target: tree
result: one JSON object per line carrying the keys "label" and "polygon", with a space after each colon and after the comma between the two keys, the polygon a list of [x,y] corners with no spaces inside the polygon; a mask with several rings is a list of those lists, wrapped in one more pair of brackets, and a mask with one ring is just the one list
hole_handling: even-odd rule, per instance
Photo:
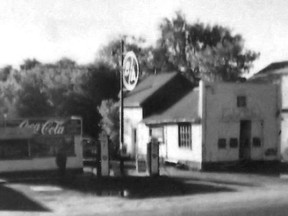
{"label": "tree", "polygon": [[101,104],[98,108],[100,115],[101,113],[102,119],[100,123],[103,130],[105,131],[112,143],[110,147],[112,151],[112,152],[117,153],[119,149],[119,104],[113,100],[109,99],[111,100],[103,100]]}
{"label": "tree", "polygon": [[3,116],[5,112],[9,118],[17,117],[17,112],[15,108],[15,104],[17,100],[18,96],[18,91],[20,87],[18,81],[19,81],[17,78],[19,75],[18,71],[11,66],[9,65],[0,69],[0,120]]}
{"label": "tree", "polygon": [[213,26],[205,25],[199,22],[192,24],[188,23],[183,15],[179,11],[172,20],[165,18],[160,25],[161,36],[157,41],[156,46],[153,50],[153,63],[157,72],[165,72],[173,70],[181,71],[192,80],[202,79],[212,81],[218,80],[233,81],[237,80],[242,74],[249,72],[253,62],[259,55],[253,51],[244,49],[244,40],[240,34],[233,35],[229,29],[218,25]]}
{"label": "tree", "polygon": [[33,59],[25,59],[23,64],[20,65],[20,69],[23,70],[28,70],[32,69],[38,65],[41,65],[41,63],[37,60],[35,58]]}
{"label": "tree", "polygon": [[124,54],[129,51],[133,51],[137,57],[139,65],[141,69],[141,74],[139,75],[143,76],[146,74],[151,73],[154,69],[153,62],[151,61],[152,59],[152,49],[154,49],[150,46],[147,46],[145,42],[147,42],[142,38],[138,38],[131,36],[123,35],[125,36],[119,36],[112,40],[106,45],[102,47],[98,53],[95,61],[96,63],[101,62],[105,63],[106,64],[117,70],[119,75],[119,73],[121,64],[121,42],[123,39],[124,45]]}
{"label": "tree", "polygon": [[81,66],[72,60],[64,58],[55,63],[45,64],[40,64],[29,69],[24,69],[19,72],[20,76],[18,82],[20,87],[17,93],[18,97],[16,105],[19,115],[23,117],[32,117],[55,116],[68,117],[74,115],[83,116],[83,133],[96,138],[101,129],[100,124],[101,116],[97,108],[101,103],[102,100],[110,98],[117,98],[119,90],[119,79],[117,71],[110,66],[102,62],[89,65]]}
{"label": "tree", "polygon": [[109,98],[116,99],[120,89],[119,72],[114,68],[110,65],[109,65],[104,62],[99,62],[87,66],[87,73],[82,77],[83,81],[81,87],[83,89],[83,93],[93,101],[97,107],[101,104],[102,100],[109,99]]}
{"label": "tree", "polygon": [[67,101],[68,96],[72,92],[79,93],[83,75],[87,70],[83,67],[70,63],[74,61],[66,60],[70,64],[63,63],[62,60],[54,64],[38,64],[34,67],[22,69],[18,74],[17,81],[20,87],[18,92],[17,109],[20,116],[31,117],[55,116],[64,113],[61,109]]}
{"label": "tree", "polygon": [[49,96],[45,90],[45,88],[44,83],[42,77],[38,75],[40,74],[31,73],[30,72],[29,76],[22,77],[21,84],[20,83],[21,88],[18,92],[18,99],[16,103],[17,110],[19,115],[22,117],[36,117],[51,116],[53,113],[53,105],[49,100]]}

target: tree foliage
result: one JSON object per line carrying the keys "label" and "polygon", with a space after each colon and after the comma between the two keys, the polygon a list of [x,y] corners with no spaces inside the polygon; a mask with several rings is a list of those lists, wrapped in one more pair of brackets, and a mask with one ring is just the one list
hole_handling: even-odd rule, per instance
{"label": "tree foliage", "polygon": [[20,69],[23,70],[28,70],[32,69],[38,65],[42,64],[37,60],[35,59],[25,59],[23,63],[23,64],[20,65]]}
{"label": "tree foliage", "polygon": [[[153,48],[146,45],[146,43],[145,39],[141,38],[137,38],[132,36],[128,36],[126,35],[124,36],[120,36],[110,41],[104,46],[102,47],[98,53],[97,57],[96,62],[99,61],[104,62],[112,67],[118,71],[118,75],[121,68],[121,54],[123,58],[125,54],[125,53],[129,51],[133,51],[137,57],[140,68],[141,73],[141,77],[153,72],[154,68],[152,58],[153,58],[152,53]],[[123,49],[124,49],[122,54],[121,50],[121,44],[123,40],[124,45]]]}
{"label": "tree foliage", "polygon": [[113,152],[117,152],[119,149],[119,104],[115,102],[116,101],[109,99],[111,100],[103,100],[101,104],[98,109],[102,117],[101,123],[100,123],[103,130],[105,131],[112,143]]}
{"label": "tree foliage", "polygon": [[157,42],[156,46],[153,51],[153,64],[156,70],[160,72],[175,70],[184,72],[186,76],[193,80],[201,78],[205,80],[214,81],[218,80],[233,81],[237,80],[242,74],[249,72],[253,62],[259,55],[253,51],[244,49],[244,40],[240,34],[233,35],[229,29],[218,25],[212,26],[198,22],[190,24],[179,11],[174,19],[164,19],[160,26],[161,35]]}
{"label": "tree foliage", "polygon": [[96,137],[101,129],[99,124],[101,117],[97,108],[101,103],[102,100],[109,98],[116,98],[119,90],[119,79],[115,70],[108,65],[100,62],[93,64],[84,66],[80,66],[72,60],[64,58],[53,64],[39,64],[29,69],[26,68],[20,71],[19,83],[18,98],[16,105],[19,116],[26,117],[61,116],[66,116],[77,115],[83,117],[84,127],[84,133]]}

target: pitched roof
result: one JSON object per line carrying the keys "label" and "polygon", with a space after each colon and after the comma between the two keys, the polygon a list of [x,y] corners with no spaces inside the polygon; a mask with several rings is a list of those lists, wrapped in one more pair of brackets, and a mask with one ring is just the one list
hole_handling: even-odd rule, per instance
{"label": "pitched roof", "polygon": [[164,73],[157,75],[151,75],[149,76],[138,84],[136,88],[127,95],[124,99],[124,106],[140,106],[147,99],[168,82],[174,78],[178,73],[176,72],[172,72],[168,73]]}
{"label": "pitched roof", "polygon": [[192,90],[176,103],[175,104],[164,111],[163,112],[154,114],[142,120],[147,124],[153,124],[166,123],[187,122],[195,122],[199,120],[200,120],[198,110],[199,96],[199,92],[198,88],[193,90]]}
{"label": "pitched roof", "polygon": [[287,70],[284,70],[288,72],[288,61],[284,61],[280,62],[276,62],[272,63],[263,69],[258,72],[257,74],[272,73],[270,72],[277,71],[283,71],[281,70],[285,69]]}
{"label": "pitched roof", "polygon": [[256,80],[263,81],[271,81],[271,78],[280,76],[280,75],[284,74],[288,74],[288,61],[283,61],[281,62],[276,62],[272,63],[263,69],[261,70],[249,79],[249,81],[258,81]]}

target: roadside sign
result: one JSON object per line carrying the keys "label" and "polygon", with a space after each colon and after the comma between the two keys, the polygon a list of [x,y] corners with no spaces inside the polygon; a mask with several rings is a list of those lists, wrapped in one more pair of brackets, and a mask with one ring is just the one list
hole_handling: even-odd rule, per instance
{"label": "roadside sign", "polygon": [[137,84],[139,77],[139,66],[137,58],[133,51],[129,51],[125,56],[123,63],[123,83],[126,89],[130,91],[134,89]]}

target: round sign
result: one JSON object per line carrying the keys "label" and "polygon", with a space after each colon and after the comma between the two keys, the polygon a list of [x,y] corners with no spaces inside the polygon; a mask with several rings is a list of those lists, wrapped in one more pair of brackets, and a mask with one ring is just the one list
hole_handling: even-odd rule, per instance
{"label": "round sign", "polygon": [[139,76],[139,67],[137,59],[135,54],[133,53],[135,52],[129,51],[125,56],[123,63],[123,83],[126,88],[126,89],[130,91],[134,89],[137,84]]}

